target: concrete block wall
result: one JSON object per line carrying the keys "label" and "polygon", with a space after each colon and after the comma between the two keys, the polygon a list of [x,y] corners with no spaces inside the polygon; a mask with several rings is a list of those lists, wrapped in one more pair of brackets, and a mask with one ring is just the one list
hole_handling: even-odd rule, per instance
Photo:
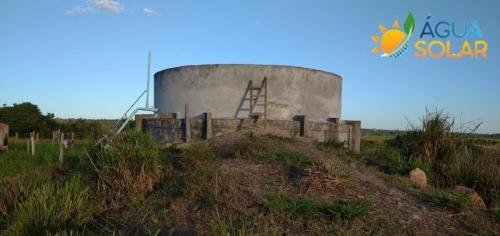
{"label": "concrete block wall", "polygon": [[[208,123],[206,114],[190,118],[189,125],[190,139],[205,139],[208,137],[217,136],[242,130],[258,129],[267,133],[285,137],[296,137],[300,136],[312,138],[320,142],[332,139],[336,139],[345,142],[347,148],[355,152],[360,152],[360,137],[361,121],[347,121],[335,120],[335,122],[315,122],[309,121],[303,117],[295,120],[270,120],[248,119],[210,119]],[[186,136],[186,124],[185,119],[177,119],[176,116],[161,116],[157,117],[144,117],[135,120],[140,123],[135,126],[140,126],[143,131],[149,133],[161,144],[186,142]]]}

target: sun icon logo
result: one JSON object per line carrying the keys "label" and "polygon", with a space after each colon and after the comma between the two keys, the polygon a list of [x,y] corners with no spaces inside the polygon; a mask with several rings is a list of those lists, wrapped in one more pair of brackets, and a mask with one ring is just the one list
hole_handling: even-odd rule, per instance
{"label": "sun icon logo", "polygon": [[412,13],[410,11],[404,23],[403,32],[400,28],[400,26],[397,20],[395,20],[391,28],[389,29],[383,25],[379,25],[379,30],[382,35],[378,35],[372,36],[372,40],[377,43],[381,43],[377,47],[373,48],[372,53],[382,53],[381,57],[391,57],[395,58],[401,55],[405,52],[408,47],[408,43],[411,35],[415,27],[415,20]]}

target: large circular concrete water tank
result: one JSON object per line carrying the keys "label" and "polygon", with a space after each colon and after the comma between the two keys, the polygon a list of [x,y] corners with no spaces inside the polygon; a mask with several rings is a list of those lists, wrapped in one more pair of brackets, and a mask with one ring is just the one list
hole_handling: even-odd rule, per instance
{"label": "large circular concrete water tank", "polygon": [[[298,115],[306,115],[310,121],[325,121],[329,118],[340,118],[341,110],[341,92],[342,78],[336,74],[318,70],[291,66],[230,64],[216,64],[214,65],[197,65],[176,67],[160,71],[154,75],[155,107],[162,113],[170,112],[177,113],[178,117],[184,117],[185,104],[189,103],[190,116],[196,116],[206,112],[211,112],[213,118],[247,118],[249,114],[250,103],[249,98],[249,82],[252,81],[252,87],[260,87],[264,77],[267,82],[267,119],[274,120],[289,120]],[[255,106],[254,112],[263,113],[264,106]],[[261,96],[255,103],[263,103],[265,97]]]}

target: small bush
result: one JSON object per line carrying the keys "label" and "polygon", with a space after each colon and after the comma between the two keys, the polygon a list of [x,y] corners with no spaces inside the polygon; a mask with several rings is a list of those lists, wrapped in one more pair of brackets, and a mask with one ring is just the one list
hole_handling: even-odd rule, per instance
{"label": "small bush", "polygon": [[7,230],[7,234],[12,233],[30,235],[39,235],[78,232],[91,220],[93,214],[97,211],[97,207],[89,203],[87,196],[88,189],[81,186],[79,180],[75,178],[61,186],[50,184],[46,184],[37,189],[20,205],[19,209],[15,215],[10,226]]}
{"label": "small bush", "polygon": [[447,208],[455,211],[459,212],[470,206],[471,202],[470,198],[467,195],[450,190],[435,189],[425,194],[424,198],[423,200],[428,203],[434,206]]}
{"label": "small bush", "polygon": [[498,160],[498,151],[490,148],[483,148],[477,145],[475,140],[467,138],[478,126],[470,127],[464,124],[456,125],[454,119],[440,111],[430,112],[428,111],[421,120],[421,126],[417,127],[413,126],[412,129],[388,141],[386,146],[399,149],[402,155],[406,157],[413,157],[404,160],[395,155],[389,155],[390,166],[396,166],[395,170],[405,172],[413,166],[417,166],[425,171],[434,185],[439,187],[446,188],[452,187],[456,185],[462,185],[476,189],[489,206],[493,206],[500,201],[500,174],[500,163]]}
{"label": "small bush", "polygon": [[107,205],[113,208],[119,208],[124,205],[127,201],[139,201],[144,198],[146,194],[152,191],[154,187],[160,180],[162,173],[159,158],[159,150],[151,136],[143,133],[135,132],[123,133],[115,137],[109,147],[93,149],[91,152],[80,159],[87,162],[86,166],[93,173],[98,184],[98,189]]}
{"label": "small bush", "polygon": [[388,171],[391,173],[396,173],[404,175],[408,174],[410,171],[418,167],[424,169],[423,166],[425,165],[424,162],[414,157],[405,157],[398,151],[391,150],[393,151],[389,152],[387,156],[385,157],[388,162]]}

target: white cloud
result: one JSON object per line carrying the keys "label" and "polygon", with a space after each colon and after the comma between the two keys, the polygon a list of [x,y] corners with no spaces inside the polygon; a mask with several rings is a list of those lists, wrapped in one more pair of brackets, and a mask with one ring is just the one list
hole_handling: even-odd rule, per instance
{"label": "white cloud", "polygon": [[118,1],[110,0],[94,0],[90,2],[92,3],[100,9],[106,11],[108,11],[118,13],[122,12],[124,8],[123,7]]}
{"label": "white cloud", "polygon": [[80,13],[88,13],[98,11],[98,10],[116,13],[120,13],[124,11],[125,9],[122,4],[118,1],[112,0],[86,0],[87,4],[82,6],[83,5],[77,5],[72,8],[71,9],[66,11],[67,14]]}
{"label": "white cloud", "polygon": [[83,13],[87,13],[95,11],[96,9],[92,7],[88,6],[82,6],[79,5],[75,6],[69,10],[66,11],[66,14]]}
{"label": "white cloud", "polygon": [[144,13],[149,14],[156,14],[157,13],[154,9],[148,8],[144,8],[143,11]]}

